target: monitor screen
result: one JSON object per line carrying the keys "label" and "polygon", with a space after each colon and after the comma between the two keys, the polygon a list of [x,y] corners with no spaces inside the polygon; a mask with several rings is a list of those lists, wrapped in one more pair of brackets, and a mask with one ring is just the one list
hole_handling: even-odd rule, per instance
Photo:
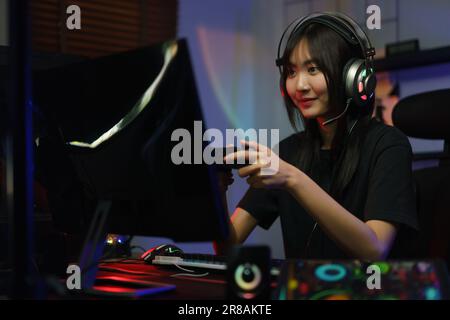
{"label": "monitor screen", "polygon": [[48,190],[49,205],[56,225],[62,230],[77,232],[86,230],[98,201],[110,200],[112,205],[108,221],[108,233],[169,237],[175,241],[206,241],[226,238],[228,232],[227,215],[220,198],[215,165],[201,164],[176,164],[172,158],[172,150],[179,142],[173,141],[172,134],[176,129],[183,129],[194,138],[194,121],[203,121],[202,132],[206,129],[186,41],[179,40],[43,71],[35,75],[34,92],[34,104],[43,114],[37,153],[37,170],[42,177]]}

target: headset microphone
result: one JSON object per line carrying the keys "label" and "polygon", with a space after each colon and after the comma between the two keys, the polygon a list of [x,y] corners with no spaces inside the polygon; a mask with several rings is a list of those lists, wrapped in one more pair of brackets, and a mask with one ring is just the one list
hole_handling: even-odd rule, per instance
{"label": "headset microphone", "polygon": [[350,104],[352,100],[351,98],[348,98],[346,104],[346,106],[343,112],[337,116],[331,119],[327,120],[322,123],[323,126],[327,125],[337,120],[343,116],[347,111]]}

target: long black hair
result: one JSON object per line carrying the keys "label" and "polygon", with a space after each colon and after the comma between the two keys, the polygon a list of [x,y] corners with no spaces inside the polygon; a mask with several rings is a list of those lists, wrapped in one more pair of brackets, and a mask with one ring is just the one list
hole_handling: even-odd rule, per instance
{"label": "long black hair", "polygon": [[[329,107],[334,114],[339,114],[344,111],[346,100],[343,79],[343,70],[346,63],[352,58],[362,58],[361,48],[350,44],[336,32],[328,27],[315,23],[311,23],[299,33],[292,36],[288,42],[283,55],[283,67],[280,82],[289,119],[291,124],[295,130],[299,131],[299,122],[303,123],[305,131],[297,135],[300,139],[300,148],[297,156],[299,168],[314,178],[317,163],[320,158],[320,151],[322,140],[316,119],[305,119],[288,95],[286,88],[286,81],[289,71],[289,60],[292,53],[301,40],[306,40],[311,56],[324,75],[327,84]],[[332,182],[329,194],[339,202],[344,191],[352,179],[358,166],[362,144],[370,124],[373,105],[373,100],[369,107],[362,110],[351,103],[347,114],[337,120],[337,130],[332,142],[331,154],[334,165]],[[353,129],[349,137],[350,128],[354,125]]]}

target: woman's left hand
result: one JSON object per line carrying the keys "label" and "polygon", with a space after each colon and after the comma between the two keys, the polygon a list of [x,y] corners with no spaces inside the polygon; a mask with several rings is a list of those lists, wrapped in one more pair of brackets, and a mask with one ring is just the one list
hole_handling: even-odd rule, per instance
{"label": "woman's left hand", "polygon": [[248,150],[241,150],[228,155],[223,159],[228,163],[232,161],[239,163],[237,159],[245,159],[246,163],[252,163],[244,167],[240,168],[238,172],[240,177],[247,177],[247,182],[251,187],[258,188],[275,188],[288,189],[299,170],[290,164],[279,158],[278,155],[269,148],[253,141],[241,141],[241,143],[244,147],[248,146]]}

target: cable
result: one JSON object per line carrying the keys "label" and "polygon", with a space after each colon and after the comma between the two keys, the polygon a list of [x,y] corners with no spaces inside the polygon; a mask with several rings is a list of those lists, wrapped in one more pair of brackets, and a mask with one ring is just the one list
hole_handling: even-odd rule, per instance
{"label": "cable", "polygon": [[207,272],[203,274],[194,274],[182,273],[171,275],[170,277],[186,276],[191,277],[204,277],[210,274]]}
{"label": "cable", "polygon": [[311,231],[307,241],[307,244],[305,246],[304,253],[304,257],[306,257],[308,252],[309,248],[312,238],[312,236],[314,232],[317,227],[318,223],[316,221],[315,223],[312,230]]}
{"label": "cable", "polygon": [[189,272],[194,273],[195,271],[184,268],[174,263],[173,264],[173,265],[182,270],[185,271]]}
{"label": "cable", "polygon": [[327,125],[332,122],[333,122],[343,116],[347,111],[350,104],[352,100],[352,98],[348,98],[346,102],[346,106],[343,112],[337,116],[328,120],[324,121],[322,124],[323,126]]}
{"label": "cable", "polygon": [[[307,243],[305,246],[304,252],[304,256],[306,257],[308,253],[310,244],[315,230],[317,227],[318,223],[316,221],[308,238]],[[347,139],[349,138],[354,128],[358,122],[359,121],[359,117],[358,119],[356,119],[350,129],[348,134]],[[349,104],[349,102],[351,99],[350,97],[347,101],[347,106],[343,113],[340,113],[342,114],[337,117],[340,117],[346,111]],[[329,121],[333,121],[337,118],[332,118],[334,119],[327,120]],[[325,125],[325,122],[324,123]]]}
{"label": "cable", "polygon": [[176,275],[171,275],[171,277],[184,276],[201,277],[203,277],[209,275],[208,271],[202,274],[194,274],[195,271],[184,268],[174,263],[173,265],[180,269],[184,271],[190,272],[192,272],[188,274],[184,273],[174,274]]}
{"label": "cable", "polygon": [[359,120],[358,118],[353,124],[349,131],[348,137],[349,136],[350,136],[353,130],[353,129],[358,122]]}

